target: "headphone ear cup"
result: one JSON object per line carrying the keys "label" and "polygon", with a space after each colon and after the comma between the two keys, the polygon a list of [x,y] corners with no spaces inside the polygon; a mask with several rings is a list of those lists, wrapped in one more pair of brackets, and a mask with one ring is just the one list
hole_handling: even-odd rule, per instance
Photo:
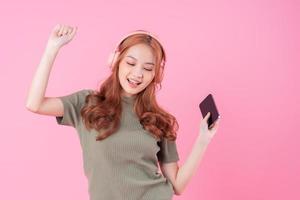
{"label": "headphone ear cup", "polygon": [[108,64],[111,69],[113,67],[115,63],[118,58],[119,54],[119,52],[114,52],[116,53],[112,53],[109,55]]}
{"label": "headphone ear cup", "polygon": [[114,56],[114,53],[110,53],[109,57],[107,61],[108,66],[111,68],[112,68],[112,64]]}

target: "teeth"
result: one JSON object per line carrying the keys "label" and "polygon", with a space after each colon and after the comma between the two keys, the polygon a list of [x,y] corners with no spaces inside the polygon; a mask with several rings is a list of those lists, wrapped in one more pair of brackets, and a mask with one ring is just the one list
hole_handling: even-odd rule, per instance
{"label": "teeth", "polygon": [[139,82],[137,82],[131,79],[129,79],[129,81],[135,84],[139,84]]}
{"label": "teeth", "polygon": [[138,82],[130,79],[131,82],[138,83]]}

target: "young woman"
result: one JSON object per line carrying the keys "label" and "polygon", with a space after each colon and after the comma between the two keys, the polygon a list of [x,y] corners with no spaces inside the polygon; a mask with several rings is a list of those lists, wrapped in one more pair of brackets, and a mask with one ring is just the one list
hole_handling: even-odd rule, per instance
{"label": "young woman", "polygon": [[[209,114],[201,121],[199,135],[189,156],[184,164],[179,167],[177,163],[179,159],[175,140],[178,127],[176,118],[159,106],[156,100],[156,88],[161,85],[166,58],[165,52],[157,37],[146,31],[134,31],[121,40],[111,58],[110,66],[112,71],[111,75],[101,84],[100,90],[82,89],[68,95],[59,97],[44,97],[50,72],[55,58],[60,48],[72,40],[75,35],[77,28],[64,25],[56,25],[52,31],[42,58],[35,75],[28,95],[27,106],[28,110],[40,114],[55,116],[58,124],[72,126],[76,129],[79,136],[82,149],[84,170],[89,186],[90,200],[171,200],[173,194],[180,195],[195,172],[207,146],[217,130],[218,122],[210,129],[208,129],[207,121]],[[160,167],[162,173],[158,172]]]}

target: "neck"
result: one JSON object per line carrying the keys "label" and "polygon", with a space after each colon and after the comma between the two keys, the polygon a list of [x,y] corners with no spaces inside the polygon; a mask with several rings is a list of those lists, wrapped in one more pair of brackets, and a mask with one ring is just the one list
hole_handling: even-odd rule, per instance
{"label": "neck", "polygon": [[135,95],[130,96],[126,96],[122,95],[121,98],[123,102],[134,104],[132,103],[135,101],[136,97]]}

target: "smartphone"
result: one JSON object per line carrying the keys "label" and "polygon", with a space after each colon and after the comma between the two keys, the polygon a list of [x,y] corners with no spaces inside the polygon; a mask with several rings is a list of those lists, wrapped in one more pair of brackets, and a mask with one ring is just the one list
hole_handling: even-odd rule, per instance
{"label": "smartphone", "polygon": [[208,119],[208,128],[211,128],[217,119],[220,118],[220,115],[218,111],[214,100],[212,94],[209,94],[199,105],[200,110],[202,114],[203,118],[207,115],[208,112],[210,112],[210,117]]}

